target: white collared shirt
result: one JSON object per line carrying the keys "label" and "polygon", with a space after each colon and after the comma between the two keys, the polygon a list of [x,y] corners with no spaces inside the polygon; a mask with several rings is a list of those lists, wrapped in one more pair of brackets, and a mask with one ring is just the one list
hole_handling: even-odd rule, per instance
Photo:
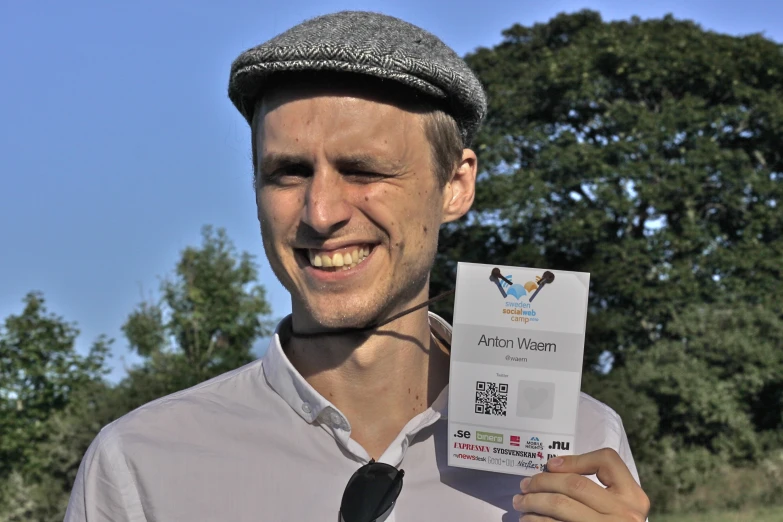
{"label": "white collared shirt", "polygon": [[[290,315],[278,327],[263,358],[196,386],[146,404],[105,427],[94,440],[81,462],[65,518],[65,522],[186,521],[336,521],[345,486],[353,473],[370,459],[368,454],[351,436],[351,427],[345,416],[307,383],[285,356],[280,339]],[[411,419],[378,460],[405,469],[404,486],[389,521],[402,522],[438,520],[482,522],[518,519],[511,502],[523,477],[447,466],[447,386],[429,409]],[[638,476],[621,420],[610,407],[582,393],[579,406],[575,453],[583,453],[604,447],[615,448],[638,482]],[[451,339],[451,326],[434,314],[430,314],[430,326],[447,341]]]}

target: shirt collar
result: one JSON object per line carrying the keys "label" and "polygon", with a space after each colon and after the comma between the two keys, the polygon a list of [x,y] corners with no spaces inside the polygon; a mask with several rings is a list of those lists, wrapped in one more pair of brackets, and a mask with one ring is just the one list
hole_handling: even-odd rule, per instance
{"label": "shirt collar", "polygon": [[266,353],[263,358],[263,369],[267,380],[273,390],[291,406],[296,413],[309,423],[313,422],[330,403],[313,388],[293,366],[283,351],[282,344],[290,338],[291,326],[291,315],[287,315],[277,326]]}
{"label": "shirt collar", "polygon": [[[301,417],[308,423],[313,423],[327,407],[332,411],[337,411],[333,404],[315,390],[293,366],[284,352],[282,346],[290,337],[291,327],[291,316],[289,315],[278,323],[265,355],[262,360],[264,373],[269,384],[282,399]],[[436,336],[451,345],[452,328],[444,319],[429,311],[429,321],[431,329]],[[442,418],[446,418],[448,403],[448,384],[431,406],[430,410]]]}

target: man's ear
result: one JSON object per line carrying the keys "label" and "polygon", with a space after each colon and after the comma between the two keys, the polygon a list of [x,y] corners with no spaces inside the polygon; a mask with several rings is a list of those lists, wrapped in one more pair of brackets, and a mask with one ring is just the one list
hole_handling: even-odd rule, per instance
{"label": "man's ear", "polygon": [[463,149],[462,158],[451,179],[444,188],[443,195],[443,223],[454,221],[465,215],[470,209],[474,200],[475,194],[475,186],[477,174],[477,155],[470,149]]}

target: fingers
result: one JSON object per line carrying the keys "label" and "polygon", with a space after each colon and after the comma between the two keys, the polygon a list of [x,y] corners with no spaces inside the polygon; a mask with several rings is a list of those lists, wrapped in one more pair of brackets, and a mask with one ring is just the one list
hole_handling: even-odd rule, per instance
{"label": "fingers", "polygon": [[514,508],[526,514],[534,514],[565,522],[598,522],[601,515],[591,508],[565,495],[558,493],[530,493],[522,495],[516,495],[513,500]]}
{"label": "fingers", "polygon": [[[603,485],[622,491],[639,487],[625,463],[615,450],[608,448],[602,449],[579,455],[564,456],[550,460],[547,466],[548,471],[555,473],[572,473],[582,475],[591,475],[595,474]],[[558,459],[562,459],[561,463],[557,463]]]}
{"label": "fingers", "polygon": [[[606,448],[585,454],[559,457],[548,462],[547,467],[552,473],[540,474],[536,476],[547,475],[551,477],[559,477],[559,481],[546,482],[547,486],[570,496],[574,488],[587,488],[587,485],[572,478],[571,474],[586,475],[596,475],[599,481],[607,487],[602,493],[593,495],[587,504],[597,512],[619,516],[621,520],[645,521],[651,505],[649,499],[615,450]],[[563,486],[571,480],[575,481],[569,486]],[[545,486],[535,486],[540,489]]]}
{"label": "fingers", "polygon": [[542,493],[556,493],[564,495],[586,506],[599,513],[612,513],[621,504],[618,496],[611,493],[588,478],[577,474],[564,474],[540,473],[530,478],[522,481],[521,490],[523,494]]}

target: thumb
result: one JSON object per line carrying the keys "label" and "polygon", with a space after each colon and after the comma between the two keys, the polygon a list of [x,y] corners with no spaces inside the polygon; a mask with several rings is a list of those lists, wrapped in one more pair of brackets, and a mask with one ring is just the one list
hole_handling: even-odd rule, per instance
{"label": "thumb", "polygon": [[578,455],[562,456],[551,459],[547,462],[547,471],[554,473],[573,473],[583,475],[595,475],[604,486],[620,490],[638,486],[633,476],[623,460],[615,450],[610,448],[604,448],[591,452]]}

